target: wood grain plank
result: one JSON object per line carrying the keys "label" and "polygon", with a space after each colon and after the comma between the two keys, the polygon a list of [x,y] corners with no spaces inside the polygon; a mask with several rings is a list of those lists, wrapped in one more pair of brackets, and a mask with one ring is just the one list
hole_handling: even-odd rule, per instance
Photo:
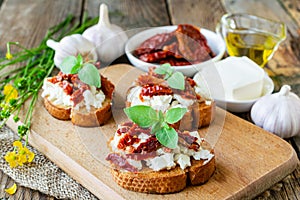
{"label": "wood grain plank", "polygon": [[289,13],[296,22],[298,25],[299,27],[300,23],[300,2],[297,0],[281,0],[283,1],[279,1],[279,3],[284,4],[282,5],[286,8],[287,12],[288,13]]}
{"label": "wood grain plank", "polygon": [[[79,19],[81,12],[81,4],[79,0],[76,4],[70,0],[61,1],[57,0],[52,1],[42,0],[38,1],[32,0],[25,1],[15,0],[10,0],[3,3],[0,14],[0,51],[5,52],[6,45],[5,45],[7,41],[14,41],[18,42],[24,46],[29,48],[38,45],[41,41],[41,40],[45,35],[48,28],[53,26],[57,24],[64,19],[67,15],[71,13]],[[38,16],[44,16],[42,17],[36,17]]]}
{"label": "wood grain plank", "polygon": [[128,30],[136,28],[140,28],[158,26],[169,25],[169,19],[168,14],[166,9],[166,5],[164,0],[157,0],[153,1],[145,0],[121,0],[123,1],[115,0],[87,0],[86,3],[85,10],[88,10],[89,15],[94,17],[99,15],[99,5],[102,3],[107,3],[110,12],[113,17],[111,17],[111,22],[120,26],[125,30]]}
{"label": "wood grain plank", "polygon": [[225,12],[223,7],[219,0],[196,0],[192,1],[188,0],[168,0],[168,6],[172,23],[173,24],[177,24],[186,23],[191,24],[211,30],[215,31],[216,25],[221,17]]}

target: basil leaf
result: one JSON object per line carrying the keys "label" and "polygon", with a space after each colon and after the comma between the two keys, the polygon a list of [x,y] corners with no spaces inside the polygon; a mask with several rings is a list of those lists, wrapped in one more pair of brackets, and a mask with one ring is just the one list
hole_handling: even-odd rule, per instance
{"label": "basil leaf", "polygon": [[167,147],[172,149],[176,148],[178,141],[178,135],[174,128],[166,127],[168,128],[164,127],[157,131],[156,133],[156,137],[161,144]]}
{"label": "basil leaf", "polygon": [[98,88],[102,87],[101,86],[101,81],[99,72],[97,68],[92,64],[87,63],[85,64],[84,64],[82,68],[79,70],[78,75],[79,79],[85,83],[89,85],[92,85]]}
{"label": "basil leaf", "polygon": [[170,63],[166,69],[166,75],[165,79],[168,79],[171,75],[172,77],[173,72],[174,74],[174,69],[172,68],[171,67]]}
{"label": "basil leaf", "polygon": [[160,109],[158,115],[158,119],[161,123],[162,122],[164,121],[164,115],[162,111]]}
{"label": "basil leaf", "polygon": [[64,74],[72,74],[71,72],[73,67],[76,66],[77,62],[77,60],[75,56],[69,56],[65,58],[64,58],[62,62],[59,67]]}
{"label": "basil leaf", "polygon": [[81,68],[83,64],[83,58],[79,53],[77,57],[77,62],[75,66],[74,65],[71,71],[72,74],[77,74]]}
{"label": "basil leaf", "polygon": [[161,128],[161,122],[157,121],[159,122],[154,123],[151,127],[151,134],[154,134],[158,132]]}
{"label": "basil leaf", "polygon": [[73,65],[73,68],[72,68],[70,73],[73,74],[77,74],[81,68],[81,67],[82,66],[77,63],[74,67]]}
{"label": "basil leaf", "polygon": [[167,111],[166,114],[166,122],[170,124],[173,124],[177,122],[181,119],[182,119],[182,118],[187,111],[187,109],[185,108],[176,107],[178,108],[173,108]]}
{"label": "basil leaf", "polygon": [[153,71],[156,73],[161,75],[168,74],[166,73],[170,72],[170,68],[171,69],[171,73],[172,73],[172,69],[170,64],[168,63],[166,63],[161,65]]}
{"label": "basil leaf", "polygon": [[185,88],[185,83],[184,76],[183,74],[179,72],[175,72],[171,77],[167,79],[167,82],[169,86],[175,89],[184,90]]}
{"label": "basil leaf", "polygon": [[154,109],[149,106],[141,105],[138,105],[130,107],[124,109],[125,114],[127,115],[130,120],[131,120],[139,126],[143,128],[147,128],[151,126],[158,121],[157,113]]}
{"label": "basil leaf", "polygon": [[79,66],[83,65],[83,58],[80,53],[79,55],[78,53],[77,59],[77,63]]}

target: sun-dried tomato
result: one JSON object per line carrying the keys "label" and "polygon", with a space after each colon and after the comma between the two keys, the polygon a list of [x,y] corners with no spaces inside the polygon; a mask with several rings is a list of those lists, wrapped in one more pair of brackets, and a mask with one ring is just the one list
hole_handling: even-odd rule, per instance
{"label": "sun-dried tomato", "polygon": [[186,24],[184,25],[178,25],[178,27],[176,31],[176,36],[178,40],[179,45],[179,49],[182,54],[184,58],[190,61],[204,61],[210,59],[210,55],[209,54],[211,50],[206,47],[208,47],[206,38],[204,36],[198,29],[191,25]]}
{"label": "sun-dried tomato", "polygon": [[156,85],[148,84],[149,85],[144,85],[142,88],[140,95],[140,99],[143,100],[143,96],[149,96],[149,97],[161,95],[172,95],[173,93],[172,89],[168,87],[160,85]]}
{"label": "sun-dried tomato", "polygon": [[169,57],[167,56],[172,56],[173,54],[171,52],[167,51],[155,51],[157,52],[147,53],[143,54],[139,56],[139,59],[145,62],[153,63],[157,63],[158,62],[162,59]]}
{"label": "sun-dried tomato", "polygon": [[73,88],[71,84],[67,81],[63,80],[65,81],[62,81],[62,86],[61,86],[66,94],[69,95],[71,95],[73,92]]}
{"label": "sun-dried tomato", "polygon": [[168,63],[172,66],[180,66],[191,65],[192,63],[184,59],[178,59],[174,57],[168,57],[168,58],[160,60],[159,63],[161,64]]}
{"label": "sun-dried tomato", "polygon": [[197,86],[196,85],[196,83],[192,78],[188,77],[186,79],[191,87]]}
{"label": "sun-dried tomato", "polygon": [[150,152],[155,151],[161,146],[159,142],[156,138],[157,137],[153,136],[149,138],[144,142],[142,143],[132,152],[135,153]]}
{"label": "sun-dried tomato", "polygon": [[159,51],[162,50],[163,46],[175,40],[175,35],[172,31],[172,33],[166,33],[158,34],[146,40],[135,50],[134,54],[138,56],[141,55],[151,53],[155,51]]}
{"label": "sun-dried tomato", "polygon": [[137,143],[141,140],[137,137],[129,134],[125,134],[120,140],[117,146],[119,149],[123,149],[123,150],[128,146],[130,146],[134,144],[135,143]]}
{"label": "sun-dried tomato", "polygon": [[141,60],[150,63],[158,63],[160,64],[169,63],[173,66],[181,66],[194,64],[202,62],[207,60],[215,56],[215,55],[208,45],[207,41],[205,37],[199,30],[199,29],[191,25],[185,24],[180,24],[176,30],[172,32],[168,33],[158,34],[150,38],[145,41],[135,50],[134,55],[138,57]]}

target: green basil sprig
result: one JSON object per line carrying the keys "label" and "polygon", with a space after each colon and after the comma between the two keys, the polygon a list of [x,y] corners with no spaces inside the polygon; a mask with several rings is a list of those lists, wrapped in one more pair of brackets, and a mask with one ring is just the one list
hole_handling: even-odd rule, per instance
{"label": "green basil sprig", "polygon": [[170,64],[168,63],[166,63],[155,69],[154,72],[161,75],[164,75],[164,79],[167,80],[168,85],[172,88],[182,90],[186,89],[185,88],[185,82],[184,75],[180,72],[174,72],[174,69],[172,69]]}
{"label": "green basil sprig", "polygon": [[82,57],[79,53],[77,57],[73,56],[69,56],[65,58],[62,62],[60,66],[61,71],[66,74],[78,74],[79,79],[85,83],[89,85],[92,85],[98,88],[102,87],[101,86],[101,80],[100,75],[97,68],[94,65],[90,63],[84,63]]}
{"label": "green basil sprig", "polygon": [[170,109],[164,114],[160,111],[155,111],[152,107],[143,105],[137,105],[131,107],[125,108],[124,111],[127,116],[131,120],[139,126],[143,128],[151,128],[151,133],[156,135],[156,137],[161,144],[167,147],[172,149],[176,148],[178,141],[178,135],[174,128],[170,127],[169,124],[173,124],[179,121],[184,115],[188,110],[185,108],[178,108],[180,107]]}

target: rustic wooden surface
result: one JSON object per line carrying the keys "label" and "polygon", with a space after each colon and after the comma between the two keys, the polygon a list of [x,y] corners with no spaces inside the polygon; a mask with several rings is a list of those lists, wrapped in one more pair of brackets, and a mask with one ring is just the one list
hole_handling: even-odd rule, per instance
{"label": "rustic wooden surface", "polygon": [[[287,39],[280,47],[266,68],[273,75],[273,79],[276,85],[276,91],[283,84],[290,84],[294,92],[300,95],[300,39],[299,35],[300,17],[300,5],[298,0],[266,0],[262,1],[254,0],[247,1],[243,0],[182,0],[158,0],[154,1],[148,0],[113,0],[109,1],[91,0],[74,1],[70,0],[61,1],[57,0],[53,1],[42,0],[38,1],[30,0],[3,0],[0,12],[0,54],[2,57],[5,53],[5,42],[10,41],[19,41],[25,46],[31,47],[38,44],[48,28],[60,22],[68,13],[72,13],[80,19],[82,14],[82,10],[87,10],[92,17],[98,15],[98,5],[102,2],[106,2],[111,10],[115,13],[111,21],[121,26],[126,30],[140,27],[157,26],[170,24],[187,23],[192,23],[213,30],[216,24],[222,15],[227,12],[246,12],[262,16],[273,19],[284,21],[288,27],[288,35]],[[272,191],[270,196],[265,199],[300,199],[300,165],[291,176],[287,178],[283,184],[283,188],[279,191]],[[52,198],[31,190],[22,187],[12,199],[52,199]],[[2,190],[13,182],[6,175],[0,174],[1,181],[0,188],[0,198],[7,197]],[[287,140],[295,149],[299,156],[300,139],[298,137]],[[242,118],[249,119],[248,113],[238,114]],[[125,57],[122,61],[127,61]]]}

